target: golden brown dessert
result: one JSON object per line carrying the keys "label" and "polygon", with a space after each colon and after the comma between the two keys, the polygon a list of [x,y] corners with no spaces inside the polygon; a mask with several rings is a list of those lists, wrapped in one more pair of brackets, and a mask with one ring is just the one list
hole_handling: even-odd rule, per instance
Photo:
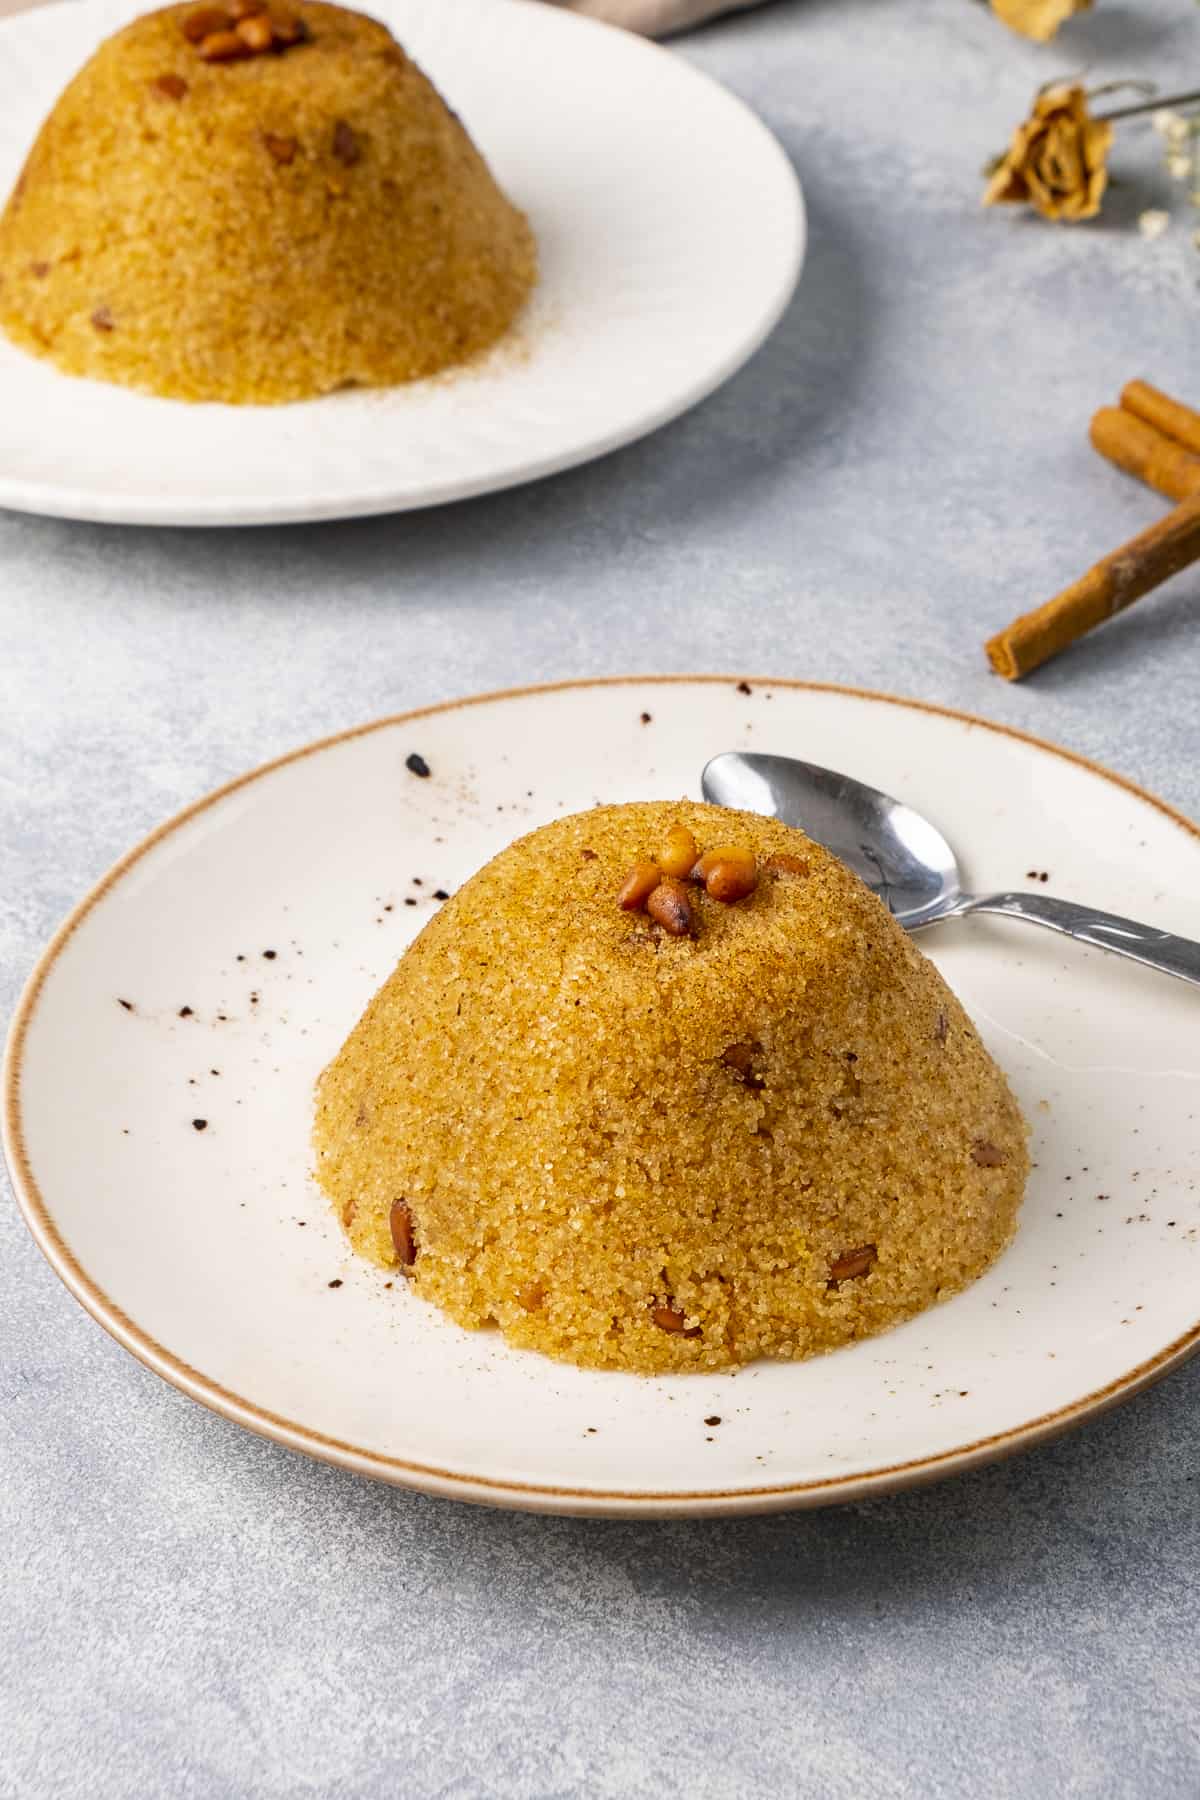
{"label": "golden brown dessert", "polygon": [[798,831],[767,819],[684,802],[608,806],[554,823],[511,845],[462,887],[411,946],[319,1082],[315,1130],[318,1175],[358,1252],[408,1274],[417,1292],[469,1327],[496,1322],[512,1342],[581,1364],[652,1372],[806,1356],[886,1328],[974,1279],[1012,1234],[1028,1167],[1024,1124],[1004,1078],[941,977],[854,874]]}
{"label": "golden brown dessert", "polygon": [[264,0],[230,0],[228,5],[173,6],[140,18],[105,42],[62,94],[40,133],[0,220],[0,323],[18,344],[67,370],[181,399],[264,403],[312,397],[348,385],[386,385],[412,380],[465,361],[493,344],[512,323],[536,279],[536,248],[528,222],[504,197],[463,127],[384,26],[360,14],[312,0],[265,9]]}

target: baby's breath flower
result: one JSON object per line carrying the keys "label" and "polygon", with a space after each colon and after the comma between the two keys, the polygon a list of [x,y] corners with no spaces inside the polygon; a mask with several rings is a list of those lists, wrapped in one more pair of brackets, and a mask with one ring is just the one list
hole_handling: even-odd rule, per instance
{"label": "baby's breath flower", "polygon": [[1160,109],[1153,114],[1152,120],[1153,128],[1173,146],[1187,141],[1192,132],[1191,121],[1180,113],[1170,109]]}
{"label": "baby's breath flower", "polygon": [[1169,229],[1170,217],[1166,211],[1158,209],[1146,209],[1138,217],[1139,231],[1146,240],[1153,241],[1161,237]]}

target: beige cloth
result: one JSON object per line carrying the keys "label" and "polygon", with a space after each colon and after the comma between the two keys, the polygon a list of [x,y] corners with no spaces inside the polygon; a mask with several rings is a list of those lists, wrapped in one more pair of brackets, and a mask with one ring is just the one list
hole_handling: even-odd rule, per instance
{"label": "beige cloth", "polygon": [[[614,23],[644,34],[657,37],[688,29],[720,13],[758,4],[761,0],[551,0],[555,4],[566,5],[569,9]],[[25,10],[42,0],[0,0],[0,18]]]}

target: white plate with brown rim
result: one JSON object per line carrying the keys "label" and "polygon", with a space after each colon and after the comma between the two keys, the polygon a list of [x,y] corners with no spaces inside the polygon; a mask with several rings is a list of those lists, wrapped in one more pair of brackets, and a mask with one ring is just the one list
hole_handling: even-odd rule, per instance
{"label": "white plate with brown rim", "polygon": [[[391,28],[461,116],[510,197],[529,214],[539,240],[541,275],[535,294],[510,336],[476,364],[423,382],[276,407],[191,406],[64,375],[17,349],[0,331],[0,506],[81,519],[149,524],[215,526],[348,517],[424,506],[502,488],[576,465],[642,436],[698,403],[738,369],[769,334],[792,295],[805,248],[804,208],[797,178],[777,141],[743,103],[672,51],[536,0],[371,0],[369,10]],[[0,23],[0,206],[13,185],[35,132],[61,89],[100,41],[146,7],[145,0],[88,0],[44,9]]]}
{"label": "white plate with brown rim", "polygon": [[[1200,1004],[1189,986],[1003,918],[948,923],[921,938],[1008,1074],[1032,1126],[1034,1167],[1015,1243],[971,1289],[889,1333],[813,1361],[662,1379],[577,1370],[462,1329],[351,1252],[310,1177],[312,1082],[433,907],[515,834],[599,801],[695,794],[705,759],[730,746],[784,751],[839,768],[905,797],[945,829],[975,890],[1036,886],[1183,932],[1194,929],[1200,886],[1200,831],[1162,803],[1069,753],[975,719],[882,696],[782,682],[687,677],[586,683],[492,695],[383,721],[300,750],[197,802],[126,856],[62,925],[33,973],[10,1032],[5,1071],[5,1146],[19,1202],[36,1240],[69,1289],[120,1343],[186,1393],[261,1435],[357,1472],[463,1499],[548,1511],[659,1516],[769,1511],[867,1496],[977,1465],[1056,1434],[1139,1390],[1192,1352],[1200,1339]],[[68,1093],[74,1128],[60,1129]]]}

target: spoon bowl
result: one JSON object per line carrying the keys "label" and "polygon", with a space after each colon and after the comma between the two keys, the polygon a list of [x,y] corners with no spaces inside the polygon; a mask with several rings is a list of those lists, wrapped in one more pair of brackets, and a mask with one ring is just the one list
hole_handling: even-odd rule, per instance
{"label": "spoon bowl", "polygon": [[960,899],[961,883],[956,859],[948,842],[931,822],[902,802],[838,772],[792,758],[766,754],[728,752],[712,758],[702,773],[703,798],[716,804],[772,816],[799,827],[845,862],[885,903],[901,924],[911,931],[946,916]]}
{"label": "spoon bowl", "polygon": [[899,923],[909,931],[979,912],[1019,918],[1200,985],[1200,943],[1137,922],[1042,893],[1009,892],[980,896],[964,893],[956,859],[948,842],[931,822],[901,801],[839,772],[786,756],[734,751],[714,756],[703,769],[701,785],[704,798],[712,803],[771,816],[799,828],[842,860],[882,899]]}

